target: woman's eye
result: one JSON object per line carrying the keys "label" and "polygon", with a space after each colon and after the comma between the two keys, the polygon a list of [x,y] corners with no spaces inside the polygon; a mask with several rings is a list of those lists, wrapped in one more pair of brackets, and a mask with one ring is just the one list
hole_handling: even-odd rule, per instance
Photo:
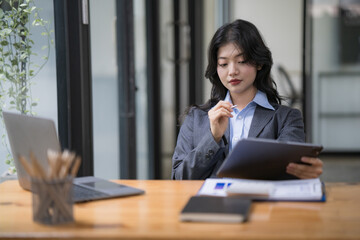
{"label": "woman's eye", "polygon": [[244,64],[246,63],[245,59],[244,61],[240,61],[237,63]]}
{"label": "woman's eye", "polygon": [[221,63],[217,64],[221,67],[224,67],[228,65],[226,63],[220,64]]}

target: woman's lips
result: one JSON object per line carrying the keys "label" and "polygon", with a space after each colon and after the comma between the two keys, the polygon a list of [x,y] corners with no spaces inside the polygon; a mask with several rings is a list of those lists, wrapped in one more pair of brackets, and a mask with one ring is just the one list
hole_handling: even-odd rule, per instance
{"label": "woman's lips", "polygon": [[232,85],[236,85],[242,82],[240,81],[242,80],[237,79],[233,79],[228,82]]}

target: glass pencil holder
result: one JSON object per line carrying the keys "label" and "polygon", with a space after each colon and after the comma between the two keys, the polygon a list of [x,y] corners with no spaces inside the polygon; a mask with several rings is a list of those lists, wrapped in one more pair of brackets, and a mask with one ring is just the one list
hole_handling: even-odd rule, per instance
{"label": "glass pencil holder", "polygon": [[74,222],[73,209],[72,191],[73,177],[67,177],[62,179],[53,179],[49,180],[33,178],[31,179],[32,189],[33,221],[43,224],[50,225],[62,224]]}

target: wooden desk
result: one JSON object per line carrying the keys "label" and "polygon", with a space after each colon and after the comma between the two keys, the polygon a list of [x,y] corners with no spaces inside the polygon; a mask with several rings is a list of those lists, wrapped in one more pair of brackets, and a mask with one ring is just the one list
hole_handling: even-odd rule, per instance
{"label": "wooden desk", "polygon": [[191,195],[196,194],[203,181],[140,180],[120,180],[116,182],[144,189],[147,193],[144,195],[78,204],[74,205],[75,224],[51,227],[32,222],[32,212],[31,193],[21,189],[16,181],[8,181],[0,184],[0,239],[16,238],[41,239],[55,238],[60,239],[360,239],[360,184],[327,184],[327,203],[283,202],[257,202],[253,204],[249,221],[241,224],[195,223],[183,223],[178,220],[180,211]]}

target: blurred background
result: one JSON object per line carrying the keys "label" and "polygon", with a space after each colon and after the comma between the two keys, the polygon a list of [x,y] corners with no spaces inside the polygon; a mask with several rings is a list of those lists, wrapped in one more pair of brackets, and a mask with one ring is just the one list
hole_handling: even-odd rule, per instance
{"label": "blurred background", "polygon": [[[144,0],[102,0],[62,1],[35,0],[36,5],[41,9],[41,17],[49,21],[54,32],[51,36],[54,40],[48,62],[36,77],[31,96],[40,100],[34,110],[38,116],[51,118],[56,122],[63,147],[75,150],[84,157],[81,175],[93,175],[108,179],[126,178],[149,179],[169,179],[171,172],[171,160],[180,124],[179,117],[188,105],[204,103],[209,97],[211,85],[204,75],[207,62],[207,47],[212,36],[218,27],[239,18],[250,21],[257,26],[273,55],[274,64],[272,73],[281,95],[287,98],[284,104],[300,109],[303,114],[306,130],[307,141],[325,146],[321,158],[325,163],[323,181],[360,181],[360,0]],[[9,167],[4,160],[8,150],[3,144],[0,148],[0,173],[5,173]],[[40,36],[34,28],[35,49],[40,51],[43,44]],[[81,107],[70,107],[79,102]],[[0,133],[5,133],[1,126]]]}

